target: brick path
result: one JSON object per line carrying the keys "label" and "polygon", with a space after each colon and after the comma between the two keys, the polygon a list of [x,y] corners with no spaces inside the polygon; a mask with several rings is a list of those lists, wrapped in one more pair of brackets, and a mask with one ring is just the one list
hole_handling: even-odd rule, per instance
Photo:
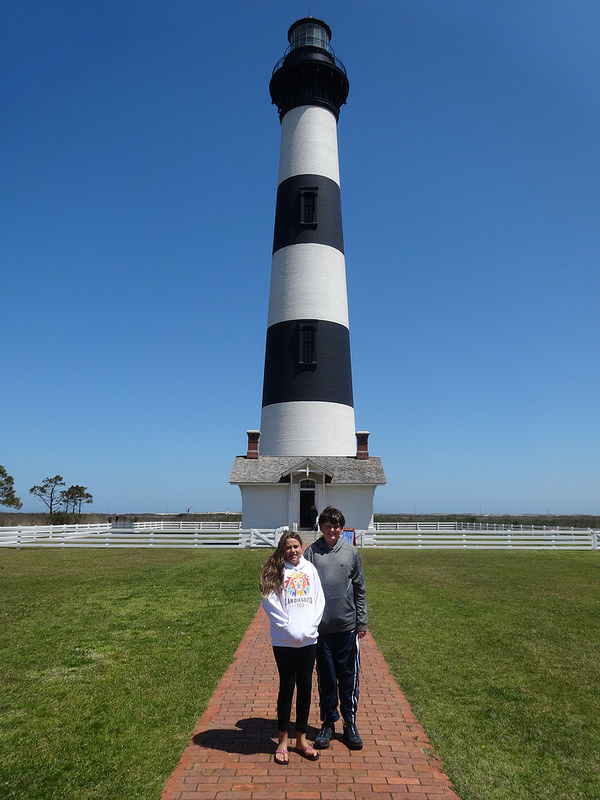
{"label": "brick path", "polygon": [[[278,683],[266,616],[260,607],[235,655],[198,723],[193,737],[162,792],[162,800],[359,800],[403,798],[407,800],[459,800],[432,749],[422,728],[415,717],[370,633],[361,642],[361,683],[357,725],[364,742],[363,750],[350,752],[340,740],[341,724],[336,725],[336,738],[317,762],[309,762],[291,750],[287,768],[276,764],[272,760],[277,738],[275,707]],[[320,726],[315,678],[308,737],[311,742]]]}

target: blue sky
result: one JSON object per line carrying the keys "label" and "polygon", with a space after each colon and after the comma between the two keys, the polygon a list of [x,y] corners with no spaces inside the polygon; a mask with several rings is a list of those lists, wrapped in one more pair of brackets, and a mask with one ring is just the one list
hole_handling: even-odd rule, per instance
{"label": "blue sky", "polygon": [[[285,51],[288,26],[310,8],[297,3],[170,0],[46,1],[4,0],[0,27],[0,243],[3,339],[0,456],[27,511],[44,510],[28,489],[56,473],[94,494],[92,510],[106,513],[241,510],[240,491],[227,483],[234,456],[246,452],[246,430],[259,427],[280,127],[267,90],[272,68]],[[598,366],[600,276],[600,6],[596,0],[413,0],[370,3],[338,0],[311,4],[310,13],[325,20],[333,30],[332,45],[349,72],[350,94],[338,127],[357,430],[370,430],[370,453],[381,456],[389,484],[375,492],[376,512],[600,513],[600,382]]]}

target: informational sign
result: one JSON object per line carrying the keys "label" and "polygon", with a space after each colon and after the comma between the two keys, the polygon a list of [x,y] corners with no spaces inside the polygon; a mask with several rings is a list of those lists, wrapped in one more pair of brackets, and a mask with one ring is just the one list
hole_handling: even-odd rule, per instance
{"label": "informational sign", "polygon": [[342,535],[347,542],[355,546],[356,545],[355,532],[355,528],[344,528],[342,534]]}

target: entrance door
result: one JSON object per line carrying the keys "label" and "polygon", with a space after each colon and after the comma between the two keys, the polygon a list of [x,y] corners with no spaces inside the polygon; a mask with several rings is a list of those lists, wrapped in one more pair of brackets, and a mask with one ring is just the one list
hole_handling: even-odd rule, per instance
{"label": "entrance door", "polygon": [[313,530],[315,522],[316,511],[315,504],[315,482],[312,480],[302,480],[300,483],[300,529],[307,530]]}

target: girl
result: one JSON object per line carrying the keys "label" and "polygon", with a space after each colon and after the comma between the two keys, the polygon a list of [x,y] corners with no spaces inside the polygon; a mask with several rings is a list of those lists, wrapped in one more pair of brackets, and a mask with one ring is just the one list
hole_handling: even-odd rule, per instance
{"label": "girl", "polygon": [[285,532],[279,541],[275,550],[262,566],[259,579],[263,607],[270,621],[271,641],[279,675],[279,692],[277,702],[278,730],[278,745],[274,758],[275,762],[282,765],[288,765],[288,733],[293,695],[296,688],[296,752],[310,760],[318,760],[319,754],[306,740],[312,689],[312,675],[314,666],[318,626],[322,617],[325,603],[320,581],[315,567],[306,560],[302,554],[303,545],[300,536],[295,532]]}

